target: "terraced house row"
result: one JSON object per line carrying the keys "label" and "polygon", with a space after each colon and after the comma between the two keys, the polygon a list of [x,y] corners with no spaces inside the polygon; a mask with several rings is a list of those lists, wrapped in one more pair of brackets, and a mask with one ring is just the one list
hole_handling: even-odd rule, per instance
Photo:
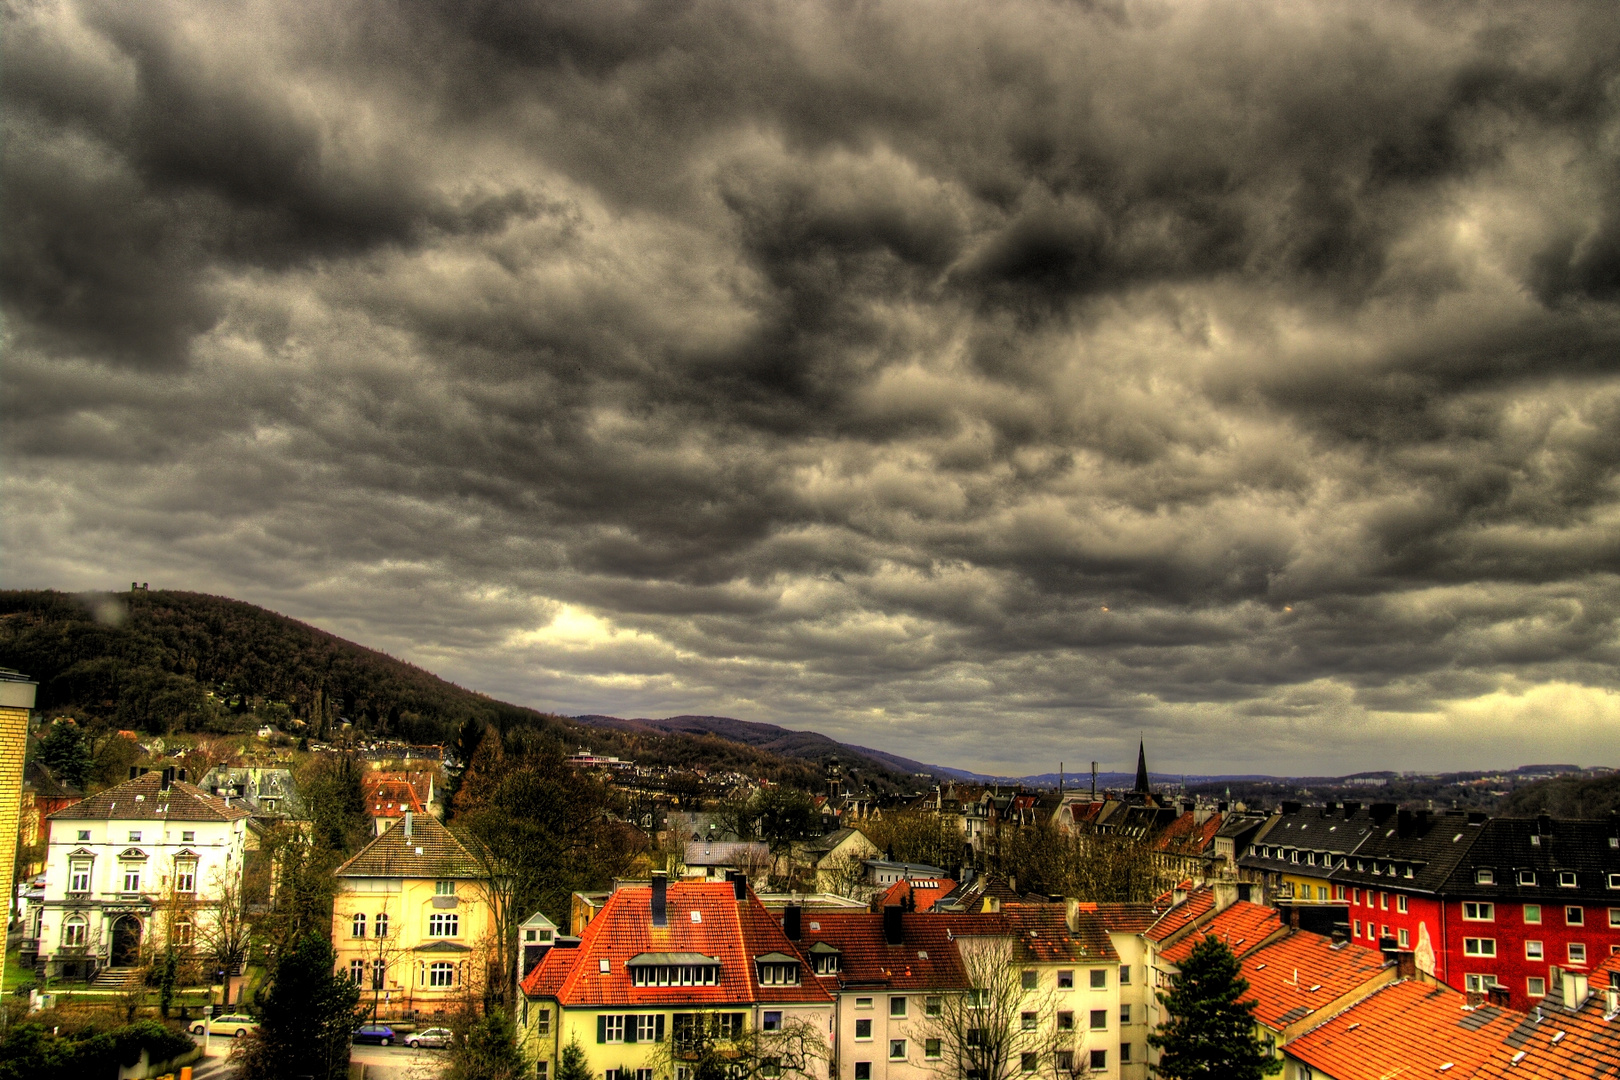
{"label": "terraced house row", "polygon": [[1501,987],[1513,1008],[1530,1009],[1551,995],[1561,972],[1590,973],[1620,949],[1620,816],[1592,820],[1492,817],[1479,813],[1405,811],[1387,803],[1364,806],[1353,802],[1312,807],[1286,802],[1255,836],[1247,853],[1238,860],[1241,873],[1264,885],[1269,893],[1298,903],[1334,907],[1353,941],[1376,947],[1388,938],[1399,949],[1412,951],[1418,970],[1455,989],[1480,995]]}

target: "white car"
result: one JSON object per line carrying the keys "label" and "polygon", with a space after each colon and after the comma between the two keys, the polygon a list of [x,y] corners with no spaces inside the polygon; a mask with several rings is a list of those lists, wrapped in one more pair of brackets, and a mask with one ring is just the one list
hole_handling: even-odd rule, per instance
{"label": "white car", "polygon": [[258,1030],[259,1023],[250,1016],[243,1014],[232,1014],[214,1017],[206,1021],[198,1021],[192,1024],[190,1030],[193,1035],[204,1035],[206,1022],[208,1034],[215,1036],[227,1036],[235,1038],[243,1038],[248,1032]]}
{"label": "white car", "polygon": [[442,1049],[451,1045],[452,1033],[450,1029],[436,1027],[413,1033],[406,1038],[406,1045],[413,1049],[425,1047]]}

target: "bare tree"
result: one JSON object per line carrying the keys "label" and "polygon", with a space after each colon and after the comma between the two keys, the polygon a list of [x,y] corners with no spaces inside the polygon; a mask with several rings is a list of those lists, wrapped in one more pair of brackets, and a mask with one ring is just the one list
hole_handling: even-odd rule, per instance
{"label": "bare tree", "polygon": [[658,1043],[651,1062],[656,1075],[674,1077],[683,1067],[696,1080],[823,1080],[832,1055],[821,1022],[784,1013],[778,1028],[768,1031],[746,1026],[746,1012],[712,1009],[674,1014],[669,1037]]}
{"label": "bare tree", "polygon": [[827,859],[817,870],[817,876],[825,875],[825,881],[835,895],[865,900],[872,890],[868,884],[865,860],[855,853],[846,852]]}
{"label": "bare tree", "polygon": [[1054,990],[1026,983],[1026,972],[1035,973],[1022,960],[1014,939],[1006,936],[958,937],[956,941],[969,986],[964,992],[928,998],[920,1028],[929,1043],[938,1042],[936,1073],[944,1080],[1009,1080],[1034,1072],[1062,1080],[1075,1071],[1080,1048],[1073,1013],[1059,1013]]}

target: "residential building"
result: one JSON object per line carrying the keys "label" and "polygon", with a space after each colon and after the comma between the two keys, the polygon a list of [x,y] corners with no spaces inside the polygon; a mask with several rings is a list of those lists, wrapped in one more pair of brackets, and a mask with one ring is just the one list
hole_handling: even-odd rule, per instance
{"label": "residential building", "polygon": [[1119,1066],[1120,1080],[1148,1080],[1147,1036],[1152,1030],[1148,1004],[1153,1000],[1153,989],[1145,935],[1164,910],[1149,903],[1084,903],[1069,901],[1076,911],[1090,915],[1103,927],[1118,958],[1115,980],[1119,996],[1119,1038],[1121,1045],[1130,1045],[1134,1051]]}
{"label": "residential building", "polygon": [[418,817],[430,814],[434,808],[436,774],[430,770],[391,770],[371,769],[361,775],[362,792],[366,811],[373,821],[376,834],[381,835],[408,812]]}
{"label": "residential building", "polygon": [[792,861],[796,869],[802,869],[816,892],[849,894],[852,886],[860,883],[864,875],[863,862],[881,854],[875,845],[858,829],[847,827],[836,829],[822,836],[792,845]]}
{"label": "residential building", "polygon": [[182,950],[196,949],[209,932],[228,893],[240,891],[249,811],[210,795],[182,779],[185,770],[147,771],[50,815],[45,892],[24,946],[36,956],[36,967],[50,977],[89,978],[101,967],[125,968],[139,965],[144,952],[171,941]]}
{"label": "residential building", "polygon": [[945,871],[941,868],[924,864],[908,863],[875,858],[869,858],[865,863],[868,884],[881,889],[886,889],[898,881],[907,880],[937,880],[947,876]]}
{"label": "residential building", "polygon": [[[649,885],[617,888],[583,930],[577,948],[552,948],[523,980],[519,1016],[524,1048],[542,1078],[555,1076],[562,1048],[574,1040],[584,1049],[593,1075],[613,1080],[683,1080],[685,1058],[704,1029],[728,1048],[757,1043],[762,1050],[798,1031],[813,1031],[824,1040],[833,1034],[833,999],[778,921],[749,890],[745,876],[735,872],[730,882],[669,882],[657,872]],[[801,1072],[825,1080],[828,1075],[824,1063],[804,1062]]]}
{"label": "residential building", "polygon": [[927,912],[941,899],[955,891],[958,883],[949,878],[904,880],[895,882],[885,891],[873,900],[873,905],[878,911],[889,907],[901,907],[908,911]]}
{"label": "residential building", "polygon": [[1297,802],[1284,802],[1254,839],[1247,853],[1237,859],[1243,877],[1263,883],[1267,896],[1288,899],[1298,903],[1344,903],[1333,892],[1330,872],[1354,851],[1397,809],[1390,803],[1367,808],[1356,802],[1307,807]]}
{"label": "residential building", "polygon": [[[29,716],[35,702],[36,683],[17,672],[0,668],[0,883],[8,910],[3,924],[9,935],[10,925],[10,906],[14,892],[14,873],[19,832],[23,772],[26,756]],[[0,980],[4,975],[5,956],[0,951]]]}
{"label": "residential building", "polygon": [[438,1015],[448,1011],[456,998],[483,985],[494,944],[494,926],[482,867],[469,848],[435,817],[408,812],[336,870],[337,893],[334,899],[332,936],[339,972],[346,972],[362,989],[362,999],[378,1016]]}

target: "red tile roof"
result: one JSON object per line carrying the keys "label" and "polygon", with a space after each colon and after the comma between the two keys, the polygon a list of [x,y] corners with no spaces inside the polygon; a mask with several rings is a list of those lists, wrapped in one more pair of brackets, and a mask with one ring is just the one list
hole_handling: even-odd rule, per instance
{"label": "red tile roof", "polygon": [[[556,998],[563,1006],[691,1004],[738,1004],[776,1002],[827,1002],[832,999],[774,917],[750,891],[742,901],[736,900],[731,883],[672,882],[667,888],[667,927],[653,928],[650,915],[651,887],[629,887],[614,892],[584,930],[577,950],[551,950],[522,983],[525,994]],[[626,961],[642,953],[694,953],[719,960],[720,985],[679,987],[637,987],[632,984]],[[772,952],[800,956],[802,966],[800,986],[761,986],[755,959]]]}
{"label": "red tile roof", "polygon": [[[1503,1048],[1505,1042],[1526,1018],[1522,1014],[1492,1007],[1466,1008],[1466,996],[1449,988],[1405,980],[1387,986],[1285,1045],[1286,1054],[1338,1080],[1382,1080],[1440,1076],[1453,1080],[1471,1077]],[[1521,1071],[1520,1076],[1542,1078],[1553,1074]]]}
{"label": "red tile roof", "polygon": [[1078,909],[1094,916],[1109,931],[1127,933],[1143,933],[1163,914],[1164,908],[1147,903],[1099,903],[1083,902],[1078,905]]}
{"label": "red tile roof", "polygon": [[1159,917],[1146,932],[1147,937],[1157,942],[1161,942],[1196,922],[1213,910],[1215,899],[1212,891],[1206,888],[1192,892],[1182,903],[1171,908]]}
{"label": "red tile roof", "polygon": [[1520,1080],[1525,1077],[1613,1077],[1620,1074],[1620,1023],[1608,1018],[1604,993],[1610,985],[1608,972],[1620,968],[1620,957],[1611,956],[1595,973],[1589,985],[1593,995],[1574,1014],[1555,1007],[1544,1007],[1524,1019],[1505,1039],[1493,1058],[1475,1074],[1481,1080]]}
{"label": "red tile roof", "polygon": [[839,950],[839,974],[818,977],[826,986],[870,986],[895,990],[960,989],[969,984],[952,936],[952,918],[908,912],[902,915],[902,943],[890,946],[884,939],[883,915],[861,912],[806,913],[802,923],[801,952],[819,944]]}
{"label": "red tile roof", "polygon": [[1154,842],[1155,849],[1188,854],[1197,854],[1206,851],[1212,844],[1223,819],[1221,814],[1213,813],[1202,823],[1197,822],[1195,814],[1190,811],[1184,813],[1161,832]]}
{"label": "red tile roof", "polygon": [[1331,939],[1307,932],[1294,931],[1274,943],[1248,953],[1241,963],[1242,976],[1251,986],[1246,999],[1256,1001],[1255,1019],[1276,1031],[1296,1023],[1358,988],[1385,975],[1388,965],[1382,953],[1350,942],[1335,947]]}
{"label": "red tile roof", "polygon": [[91,820],[231,821],[252,816],[243,806],[229,806],[225,800],[208,794],[190,783],[174,780],[166,789],[162,785],[162,772],[151,771],[51,813],[50,820]]}
{"label": "red tile roof", "polygon": [[1283,929],[1283,924],[1275,909],[1239,900],[1194,931],[1159,953],[1160,959],[1179,965],[1205,936],[1219,936],[1235,955],[1240,957],[1259,947],[1265,939]]}
{"label": "red tile roof", "polygon": [[913,911],[927,912],[936,900],[956,889],[957,881],[947,878],[912,881],[903,879],[894,883],[882,896],[879,902],[880,906],[904,905],[909,897],[915,904]]}

